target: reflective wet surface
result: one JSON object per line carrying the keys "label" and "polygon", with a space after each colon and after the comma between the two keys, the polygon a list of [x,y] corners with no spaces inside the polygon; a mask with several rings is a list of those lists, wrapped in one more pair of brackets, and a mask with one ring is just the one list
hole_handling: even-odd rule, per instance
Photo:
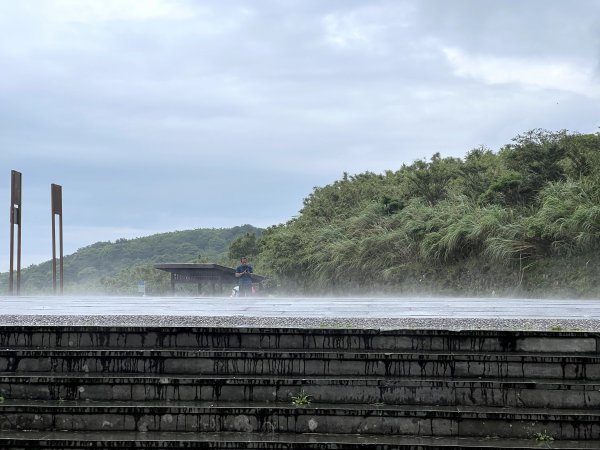
{"label": "reflective wet surface", "polygon": [[338,318],[388,319],[399,318],[471,318],[494,319],[577,319],[600,320],[600,300],[517,299],[513,298],[458,298],[412,297],[390,298],[262,298],[258,297],[242,298],[155,297],[66,296],[62,297],[41,296],[35,297],[5,297],[0,297],[0,315],[104,316],[118,315],[157,316],[224,317],[239,316],[243,317]]}
{"label": "reflective wet surface", "polygon": [[393,298],[263,298],[133,297],[79,296],[49,297],[6,297],[0,297],[0,325],[39,326],[49,325],[96,326],[159,326],[293,328],[441,329],[454,330],[472,329],[542,331],[600,331],[600,300],[551,299],[403,297]]}

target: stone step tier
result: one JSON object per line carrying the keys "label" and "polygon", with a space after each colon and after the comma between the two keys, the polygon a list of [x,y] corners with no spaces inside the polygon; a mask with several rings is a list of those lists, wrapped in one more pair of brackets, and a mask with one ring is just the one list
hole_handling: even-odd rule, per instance
{"label": "stone step tier", "polygon": [[566,450],[598,450],[597,442],[591,441],[537,441],[533,439],[514,439],[413,436],[392,436],[350,435],[314,433],[307,434],[293,433],[247,433],[147,432],[143,433],[121,432],[26,432],[3,432],[0,440],[2,447],[17,450],[37,448],[62,449],[127,449],[131,448],[233,450],[314,450],[333,449],[356,450],[435,450],[439,449],[468,450],[490,450],[503,448],[517,450],[561,449]]}
{"label": "stone step tier", "polygon": [[248,375],[301,376],[378,376],[394,378],[403,377],[441,377],[452,378],[471,377],[490,378],[507,377],[524,379],[533,377],[581,380],[600,380],[600,355],[582,355],[538,353],[511,353],[469,352],[439,353],[420,351],[395,353],[344,351],[329,352],[319,351],[286,351],[264,350],[239,351],[219,350],[163,350],[70,349],[66,350],[46,349],[25,350],[21,349],[0,350],[0,372],[11,373],[29,372],[40,373],[123,373],[166,375],[178,374],[219,375],[227,374],[237,376]]}
{"label": "stone step tier", "polygon": [[[0,448],[178,448],[345,449],[522,448],[600,448],[600,335],[595,333],[563,332],[398,330],[187,328],[99,327],[0,327]],[[310,404],[299,405],[292,402],[300,394],[309,395]]]}
{"label": "stone step tier", "polygon": [[487,378],[403,377],[399,379],[374,376],[316,376],[312,377],[217,375],[164,375],[93,373],[82,375],[78,374],[0,373],[0,391],[6,399],[98,401],[107,400],[121,402],[168,401],[227,402],[233,401],[260,402],[290,402],[292,397],[303,391],[309,394],[313,403],[336,403],[442,406],[474,406],[544,408],[565,408],[600,409],[600,381],[551,379]]}
{"label": "stone step tier", "polygon": [[0,429],[52,431],[68,430],[85,431],[133,431],[259,432],[308,433],[315,432],[349,434],[459,436],[479,437],[498,436],[524,439],[535,434],[543,425],[543,432],[566,439],[591,439],[600,436],[600,411],[581,411],[577,409],[535,409],[513,408],[425,406],[416,405],[330,404],[326,403],[297,407],[290,403],[236,402],[211,403],[195,402],[144,402],[140,403],[48,401],[26,401],[10,400],[0,406]]}

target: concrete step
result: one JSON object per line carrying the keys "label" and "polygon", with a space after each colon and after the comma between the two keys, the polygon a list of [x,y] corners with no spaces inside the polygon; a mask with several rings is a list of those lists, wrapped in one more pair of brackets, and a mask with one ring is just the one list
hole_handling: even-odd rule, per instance
{"label": "concrete step", "polygon": [[566,353],[573,354],[600,354],[600,338],[597,333],[577,332],[541,332],[474,330],[457,331],[437,330],[384,330],[350,329],[238,328],[150,327],[49,327],[3,326],[0,335],[0,348],[26,347],[31,348],[105,348],[120,349],[133,348],[156,349],[166,348],[173,349],[288,349],[358,351],[363,350],[386,351],[450,351]]}
{"label": "concrete step", "polygon": [[222,433],[148,432],[143,433],[131,432],[34,432],[19,432],[5,431],[0,436],[0,448],[9,448],[16,450],[38,448],[65,449],[104,449],[127,448],[179,449],[236,450],[243,448],[249,450],[432,450],[440,449],[467,450],[486,450],[502,448],[517,450],[550,449],[575,450],[591,450],[600,448],[600,441],[537,441],[534,436],[523,439],[468,438],[446,437],[357,435],[347,436],[332,434],[309,433],[305,434],[285,433],[244,433],[226,432]]}
{"label": "concrete step", "polygon": [[306,376],[339,375],[403,377],[410,376],[430,377],[541,378],[600,380],[600,355],[525,354],[472,352],[451,353],[437,352],[347,352],[281,351],[143,350],[58,350],[54,349],[34,350],[9,350],[0,351],[0,372],[109,373],[189,374],[271,375]]}
{"label": "concrete step", "polygon": [[600,382],[551,379],[472,378],[416,377],[393,378],[377,377],[304,377],[184,375],[154,376],[143,374],[107,374],[99,373],[81,374],[0,373],[0,393],[5,399],[60,400],[88,400],[143,401],[166,400],[189,401],[261,401],[290,402],[292,396],[304,391],[311,396],[313,402],[415,405],[498,406],[544,408],[563,408],[600,409]]}
{"label": "concrete step", "polygon": [[121,431],[250,432],[303,433],[314,432],[344,434],[411,435],[468,437],[500,436],[507,438],[527,438],[539,433],[558,436],[562,439],[587,440],[600,440],[600,411],[549,409],[435,406],[335,404],[315,404],[299,407],[286,403],[242,402],[94,402],[5,400],[0,406],[0,430],[22,430]]}
{"label": "concrete step", "polygon": [[[94,327],[0,327],[0,439],[0,447],[101,448],[355,448],[536,448],[535,436],[554,436],[558,441],[541,441],[542,446],[573,440],[571,448],[588,448],[584,441],[600,444],[600,358],[598,334],[477,331],[453,332],[434,330],[350,330]],[[301,409],[292,405],[290,397],[304,390],[314,401]],[[195,437],[213,435],[213,441],[181,438],[187,433]],[[316,433],[326,433],[324,440],[312,440]],[[509,440],[489,440],[489,436],[501,436]],[[37,437],[22,430],[39,430]],[[371,440],[356,444],[365,435]],[[255,436],[254,442],[239,438]],[[168,436],[163,442],[156,436]]]}

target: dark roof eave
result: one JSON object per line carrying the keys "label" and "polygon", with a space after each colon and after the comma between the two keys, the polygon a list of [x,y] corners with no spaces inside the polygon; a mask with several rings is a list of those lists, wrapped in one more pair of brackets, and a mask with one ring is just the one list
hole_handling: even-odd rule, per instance
{"label": "dark roof eave", "polygon": [[[156,269],[161,270],[172,273],[181,270],[199,270],[197,271],[213,269],[214,270],[218,270],[232,275],[235,274],[235,269],[217,264],[213,263],[166,263],[164,264],[155,264],[154,267]],[[266,277],[259,275],[253,274],[252,278],[258,281],[263,281]]]}

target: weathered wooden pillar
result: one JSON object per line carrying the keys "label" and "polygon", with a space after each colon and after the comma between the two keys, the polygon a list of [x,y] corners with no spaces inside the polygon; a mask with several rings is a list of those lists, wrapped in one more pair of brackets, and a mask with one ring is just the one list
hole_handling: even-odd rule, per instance
{"label": "weathered wooden pillar", "polygon": [[14,227],[18,225],[17,244],[17,259],[16,290],[16,295],[20,295],[21,267],[21,246],[22,224],[22,205],[21,201],[22,183],[22,175],[19,171],[11,170],[11,197],[10,220],[10,246],[9,279],[9,294],[14,295],[14,255],[15,251],[14,238]]}
{"label": "weathered wooden pillar", "polygon": [[172,296],[175,296],[175,273],[171,272],[171,292]]}
{"label": "weathered wooden pillar", "polygon": [[62,188],[60,185],[52,184],[51,185],[52,237],[53,279],[53,291],[56,296],[57,290],[57,282],[56,243],[55,216],[58,215],[59,223],[59,271],[60,273],[59,278],[60,294],[63,294],[64,281],[63,268],[63,233],[62,210]]}

